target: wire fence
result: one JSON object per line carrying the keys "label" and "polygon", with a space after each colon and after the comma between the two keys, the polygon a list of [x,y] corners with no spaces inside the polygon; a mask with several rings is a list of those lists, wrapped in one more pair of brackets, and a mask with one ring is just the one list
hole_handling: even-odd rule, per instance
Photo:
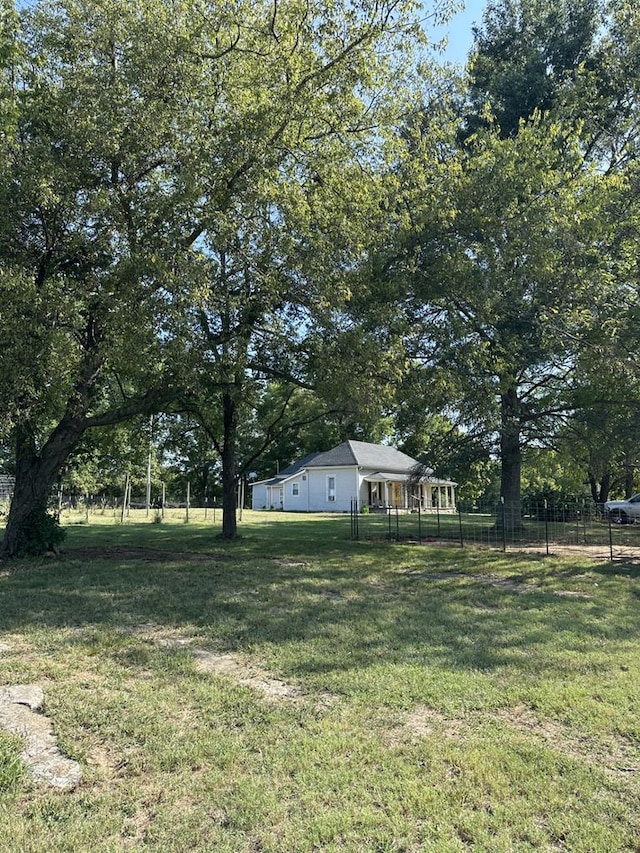
{"label": "wire fence", "polygon": [[388,508],[374,511],[366,507],[361,510],[354,499],[351,506],[351,539],[425,543],[430,542],[448,542],[463,547],[471,545],[503,550],[530,550],[547,554],[573,551],[584,552],[610,559],[640,557],[640,524],[627,519],[623,524],[619,516],[606,514],[601,507],[585,502],[557,505],[542,503],[523,504],[519,518],[506,518],[503,504],[487,506],[477,505],[461,505],[445,510],[437,508],[427,511],[419,509],[409,511],[398,508]]}
{"label": "wire fence", "polygon": [[[503,550],[528,550],[543,554],[582,553],[602,559],[640,560],[640,521],[615,513],[607,514],[602,507],[587,501],[554,505],[546,503],[523,503],[518,519],[506,519],[503,505],[461,504],[451,508],[414,509],[361,507],[353,499],[350,514],[350,537],[355,540],[388,541],[419,543],[447,543],[461,547],[472,546]],[[51,498],[51,509],[56,511],[62,521],[81,518],[88,522],[94,517],[112,518],[114,522],[176,520],[222,522],[222,503],[217,497],[191,499],[189,494],[159,495],[147,502],[146,495],[109,496],[103,495],[65,495],[59,493]],[[0,516],[6,517],[9,507],[9,501],[0,501]],[[242,508],[238,507],[241,521]]]}
{"label": "wire fence", "polygon": [[111,516],[116,520],[149,518],[153,521],[161,521],[165,518],[181,518],[188,522],[191,516],[200,519],[215,521],[222,518],[222,503],[217,497],[192,497],[187,491],[183,494],[169,494],[164,490],[160,493],[149,496],[128,491],[119,496],[101,494],[97,495],[87,494],[81,495],[59,492],[50,497],[50,508],[63,520],[68,516],[84,515],[87,521],[92,517],[99,516],[106,517]]}

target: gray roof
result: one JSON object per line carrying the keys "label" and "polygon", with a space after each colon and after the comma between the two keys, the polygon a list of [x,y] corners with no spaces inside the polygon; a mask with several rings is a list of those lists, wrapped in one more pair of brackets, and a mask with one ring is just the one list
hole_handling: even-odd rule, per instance
{"label": "gray roof", "polygon": [[252,483],[252,485],[273,485],[285,481],[290,477],[308,466],[311,460],[313,460],[319,453],[311,453],[291,464],[277,474],[270,478]]}
{"label": "gray roof", "polygon": [[[251,485],[274,485],[284,482],[302,470],[314,468],[359,466],[389,473],[381,475],[381,479],[390,479],[391,473],[409,474],[419,463],[413,458],[391,446],[374,444],[360,441],[349,440],[326,452],[312,453],[293,463],[271,478],[252,483]],[[422,480],[427,481],[433,469],[425,468],[422,473]],[[435,480],[431,482],[442,482]]]}
{"label": "gray roof", "polygon": [[389,471],[407,471],[418,464],[416,460],[398,450],[394,447],[350,440],[339,445],[331,450],[313,455],[306,459],[304,467],[312,468],[321,467],[336,467],[356,465],[365,468],[371,468]]}
{"label": "gray roof", "polygon": [[312,460],[319,455],[317,452],[309,454],[293,463],[281,471],[278,476],[286,479],[288,477],[302,469],[308,467]]}

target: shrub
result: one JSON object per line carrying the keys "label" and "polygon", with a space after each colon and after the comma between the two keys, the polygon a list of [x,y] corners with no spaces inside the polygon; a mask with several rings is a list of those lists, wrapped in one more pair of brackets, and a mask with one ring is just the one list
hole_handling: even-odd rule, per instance
{"label": "shrub", "polygon": [[49,551],[56,551],[66,536],[66,531],[60,527],[58,517],[49,512],[44,501],[27,517],[18,534],[18,543],[16,552],[18,556],[31,555],[41,555]]}

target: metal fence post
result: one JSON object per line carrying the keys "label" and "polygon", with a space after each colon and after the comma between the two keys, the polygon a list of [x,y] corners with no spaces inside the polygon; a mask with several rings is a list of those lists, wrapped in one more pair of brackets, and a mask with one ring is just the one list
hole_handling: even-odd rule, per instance
{"label": "metal fence post", "polygon": [[610,560],[613,561],[613,543],[612,528],[611,515],[607,513],[608,517],[609,543],[610,553]]}
{"label": "metal fence post", "polygon": [[[640,554],[640,530],[636,540],[635,529],[622,529],[616,533],[615,519],[601,513],[594,517],[589,502],[576,502],[555,505],[547,499],[527,508],[528,517],[527,538],[522,541],[541,549],[543,536],[546,556],[551,556],[553,545],[587,546],[590,542],[601,547],[608,547],[611,561],[616,559],[616,535],[621,546],[629,537],[629,545]],[[505,552],[511,547],[521,547],[513,536],[513,529],[507,530],[507,521],[511,527],[511,515],[504,496],[497,502],[492,502],[491,506],[474,506],[472,512],[481,511],[482,517],[469,516],[466,529],[463,514],[471,509],[459,503],[450,507],[450,525],[444,520],[440,535],[450,538],[457,537],[461,548],[480,542]],[[386,506],[372,518],[362,518],[363,524],[362,539],[384,537],[382,514],[387,513],[387,540],[400,542],[408,536],[421,543],[432,539],[435,532],[428,517],[423,517],[422,507],[416,507],[409,516],[404,507]],[[353,539],[361,539],[359,499],[351,498],[351,535]],[[119,498],[114,515],[126,512]],[[456,535],[453,529],[453,512],[458,514]],[[436,515],[437,505],[427,511],[427,516]],[[163,489],[162,502],[159,512],[167,505]],[[216,497],[211,502],[215,523]],[[395,527],[392,516],[395,510]],[[128,499],[123,504],[128,509]],[[571,512],[577,515],[572,519]]]}
{"label": "metal fence post", "polygon": [[359,530],[358,503],[357,499],[351,498],[351,510],[350,514],[351,518],[351,536],[352,540],[357,540],[359,537]]}
{"label": "metal fence post", "polygon": [[544,501],[544,508],[545,530],[546,554],[548,557],[550,552],[549,549],[549,537],[548,514],[548,503],[546,498]]}

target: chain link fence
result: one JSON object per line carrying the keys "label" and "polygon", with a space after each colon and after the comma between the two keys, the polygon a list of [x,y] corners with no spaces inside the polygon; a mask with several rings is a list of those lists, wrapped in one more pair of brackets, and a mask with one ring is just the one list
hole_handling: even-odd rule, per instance
{"label": "chain link fence", "polygon": [[545,503],[523,503],[520,519],[505,519],[503,504],[491,505],[460,505],[449,510],[434,509],[429,511],[419,510],[409,511],[398,508],[387,508],[374,511],[366,507],[361,510],[354,499],[351,508],[351,539],[425,543],[432,542],[448,542],[462,547],[471,545],[503,550],[530,550],[542,553],[581,552],[608,559],[640,557],[640,522],[621,523],[620,516],[610,516],[603,512],[603,508],[587,502],[553,505]]}

